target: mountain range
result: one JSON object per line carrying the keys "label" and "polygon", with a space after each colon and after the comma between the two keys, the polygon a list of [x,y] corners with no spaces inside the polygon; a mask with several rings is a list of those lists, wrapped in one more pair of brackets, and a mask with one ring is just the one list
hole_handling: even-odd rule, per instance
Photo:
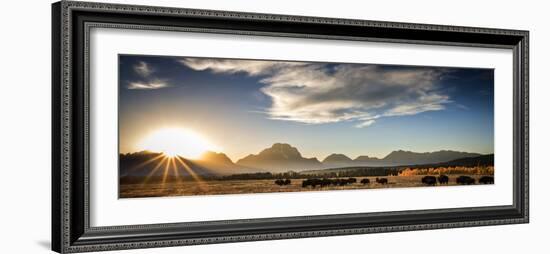
{"label": "mountain range", "polygon": [[[394,151],[382,158],[370,157],[365,155],[352,159],[343,154],[334,153],[326,157],[322,162],[315,158],[306,158],[294,147],[288,144],[276,143],[256,154],[251,154],[234,162],[224,153],[206,152],[200,159],[192,160],[179,156],[171,161],[167,171],[169,175],[192,176],[192,173],[203,176],[213,176],[244,173],[263,172],[276,172],[299,171],[344,167],[369,166],[367,167],[433,164],[441,163],[463,158],[479,157],[482,154],[445,150],[420,153],[400,150]],[[150,174],[158,177],[165,173],[166,161],[162,161],[162,154],[145,151],[120,155],[120,176],[146,176]],[[157,168],[160,162],[165,163]]]}
{"label": "mountain range", "polygon": [[328,166],[384,166],[410,165],[427,164],[441,163],[461,158],[477,157],[482,154],[445,150],[420,153],[408,151],[398,150],[392,152],[383,158],[371,157],[365,155],[359,156],[354,160],[342,154],[331,154],[322,162]]}

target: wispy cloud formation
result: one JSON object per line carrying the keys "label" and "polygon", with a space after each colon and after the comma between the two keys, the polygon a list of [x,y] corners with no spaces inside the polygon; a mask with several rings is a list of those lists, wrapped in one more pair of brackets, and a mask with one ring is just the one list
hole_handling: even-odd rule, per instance
{"label": "wispy cloud formation", "polygon": [[231,74],[240,72],[245,73],[251,76],[268,75],[288,67],[305,65],[308,63],[296,62],[268,61],[242,60],[218,59],[194,58],[184,58],[179,60],[180,63],[193,69],[202,71],[205,70],[209,70],[215,73],[227,73]]}
{"label": "wispy cloud formation", "polygon": [[144,61],[139,61],[137,64],[133,65],[133,69],[138,75],[142,77],[140,81],[133,81],[128,83],[127,89],[132,90],[152,90],[164,88],[170,86],[167,81],[155,78],[153,74],[154,70],[151,65]]}
{"label": "wispy cloud formation", "polygon": [[142,82],[130,82],[127,87],[128,89],[133,90],[149,90],[158,89],[162,88],[169,87],[169,84],[167,82],[160,80],[154,80],[156,81]]}
{"label": "wispy cloud formation", "polygon": [[150,76],[153,72],[153,70],[150,65],[143,61],[140,61],[139,63],[133,66],[135,72],[139,75],[145,78]]}
{"label": "wispy cloud formation", "polygon": [[445,110],[445,104],[450,102],[449,96],[444,94],[437,86],[437,82],[443,77],[444,73],[436,68],[403,67],[393,68],[362,64],[330,64],[295,62],[214,59],[186,58],[179,62],[195,70],[207,70],[217,73],[245,73],[250,76],[256,76],[261,77],[260,81],[266,85],[260,90],[272,99],[272,106],[265,110],[270,119],[290,121],[311,124],[332,123],[346,121],[356,122],[355,127],[362,128],[374,124],[377,119],[384,117],[413,115],[428,111]]}
{"label": "wispy cloud formation", "polygon": [[355,127],[360,128],[362,128],[367,127],[371,125],[376,121],[374,120],[370,119],[372,120],[367,120],[359,123],[355,125]]}

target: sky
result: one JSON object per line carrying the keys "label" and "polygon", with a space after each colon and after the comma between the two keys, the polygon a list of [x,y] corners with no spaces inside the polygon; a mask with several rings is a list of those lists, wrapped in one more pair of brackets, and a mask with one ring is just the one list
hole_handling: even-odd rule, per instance
{"label": "sky", "polygon": [[395,149],[422,152],[452,150],[488,154],[494,152],[494,78],[492,69],[456,68],[343,63],[295,62],[260,60],[206,58],[171,56],[119,55],[119,149],[121,153],[136,152],[142,149],[138,144],[150,133],[163,128],[183,128],[199,134],[235,161],[249,154],[256,154],[275,143],[287,143],[297,148],[304,157],[316,157],[320,160],[333,153],[342,153],[353,159],[361,155],[383,157]]}

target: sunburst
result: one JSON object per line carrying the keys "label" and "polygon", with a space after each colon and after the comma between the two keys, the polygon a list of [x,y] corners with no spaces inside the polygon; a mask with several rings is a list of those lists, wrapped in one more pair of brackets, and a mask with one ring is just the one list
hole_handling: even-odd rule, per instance
{"label": "sunburst", "polygon": [[161,186],[164,188],[167,184],[169,177],[173,177],[177,183],[181,183],[185,182],[185,176],[179,170],[185,170],[192,180],[197,186],[201,190],[206,190],[206,185],[203,179],[186,163],[182,157],[178,156],[170,156],[166,154],[162,153],[157,156],[141,164],[137,168],[142,167],[160,159],[154,167],[142,181],[142,187],[148,184],[149,181],[160,169],[162,178]]}
{"label": "sunburst", "polygon": [[144,137],[138,145],[138,148],[142,150],[147,150],[156,152],[160,152],[170,157],[182,156],[189,159],[195,159],[200,157],[205,151],[217,151],[220,149],[205,138],[192,130],[180,128],[162,128],[154,131]]}
{"label": "sunburst", "polygon": [[219,151],[220,149],[202,136],[190,130],[181,128],[162,128],[152,132],[143,138],[138,146],[140,149],[158,153],[160,154],[136,166],[135,169],[143,167],[152,163],[156,163],[152,169],[143,180],[142,186],[146,185],[155,176],[160,176],[162,180],[161,183],[162,188],[165,188],[169,181],[175,180],[178,183],[183,183],[186,179],[193,181],[199,189],[203,190],[207,187],[201,176],[190,167],[185,159],[194,159],[199,158],[205,151]]}

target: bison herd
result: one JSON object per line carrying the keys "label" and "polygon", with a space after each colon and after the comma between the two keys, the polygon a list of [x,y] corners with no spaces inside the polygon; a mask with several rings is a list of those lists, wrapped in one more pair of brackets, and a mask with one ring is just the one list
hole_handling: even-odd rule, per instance
{"label": "bison herd", "polygon": [[[438,181],[440,185],[441,184],[448,184],[449,180],[449,177],[445,175],[440,175],[436,178],[435,176],[424,176],[421,180],[422,183],[426,185],[430,185],[434,186]],[[463,185],[468,185],[475,184],[475,179],[469,176],[460,176],[456,178],[456,184]],[[494,182],[494,177],[490,176],[482,176],[478,181],[479,184],[493,184]]]}
{"label": "bison herd", "polygon": [[427,185],[435,186],[438,181],[440,185],[441,184],[448,184],[449,180],[449,177],[445,175],[440,175],[436,178],[435,176],[426,176],[421,179],[421,182]]}
{"label": "bison herd", "polygon": [[302,186],[303,188],[310,187],[314,188],[318,186],[323,187],[327,187],[332,185],[335,186],[345,186],[349,184],[353,184],[357,182],[357,179],[355,178],[340,179],[340,178],[335,179],[323,178],[322,179],[318,178],[310,178],[312,179],[307,179],[302,181]]}
{"label": "bison herd", "polygon": [[[328,178],[314,178],[306,179],[302,181],[302,187],[304,188],[309,187],[316,188],[317,186],[321,187],[336,186],[344,186],[357,183],[357,179],[352,177],[348,178],[338,178],[334,179]],[[426,176],[422,177],[421,182],[426,185],[430,186],[434,186],[438,183],[441,185],[449,183],[449,177],[446,175],[441,175],[437,176]],[[458,176],[456,179],[456,184],[463,185],[468,185],[475,184],[476,180],[472,177],[468,176]],[[494,176],[483,176],[477,180],[479,184],[494,184]],[[292,180],[288,179],[277,179],[274,183],[280,186],[290,185]],[[376,177],[375,182],[379,184],[384,185],[388,184],[388,178],[380,178]],[[372,182],[368,178],[364,178],[360,180],[360,184],[368,185]]]}
{"label": "bison herd", "polygon": [[[316,188],[317,186],[321,187],[336,186],[344,186],[357,183],[357,179],[352,177],[350,178],[338,178],[334,179],[326,178],[313,178],[307,179],[302,181],[302,187],[304,188],[309,187]],[[278,179],[273,182],[277,185],[282,186],[291,184],[291,179]],[[380,184],[388,184],[388,178],[376,178],[375,181]],[[366,185],[370,184],[370,180],[367,178],[365,178],[360,181],[360,184]]]}

